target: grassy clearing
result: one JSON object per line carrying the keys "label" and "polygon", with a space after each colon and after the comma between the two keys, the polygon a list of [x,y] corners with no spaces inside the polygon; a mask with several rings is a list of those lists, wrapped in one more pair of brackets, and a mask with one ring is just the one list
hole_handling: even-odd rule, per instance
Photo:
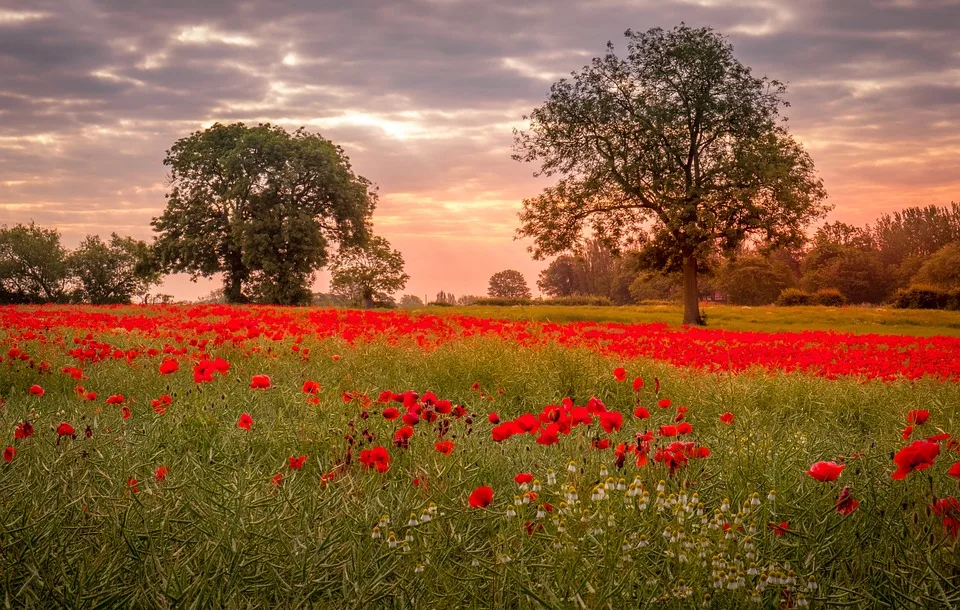
{"label": "grassy clearing", "polygon": [[[0,395],[7,398],[0,425],[6,431],[28,418],[37,434],[16,444],[17,456],[0,467],[0,589],[12,605],[37,607],[164,606],[587,608],[660,604],[670,607],[768,607],[809,603],[815,606],[944,607],[960,604],[960,548],[929,508],[934,499],[957,494],[957,482],[944,474],[958,456],[945,450],[934,467],[894,482],[891,455],[905,444],[900,437],[907,411],[926,408],[932,415],[914,437],[960,431],[960,384],[812,380],[800,375],[707,375],[651,362],[626,363],[628,382],[619,384],[610,373],[620,363],[581,349],[517,349],[491,338],[452,343],[426,354],[417,348],[376,344],[355,346],[307,340],[309,362],[268,341],[213,350],[233,365],[228,375],[208,384],[194,384],[188,360],[170,377],[157,375],[159,359],[111,360],[88,367],[80,382],[58,373],[41,376],[25,363],[0,363]],[[556,445],[541,446],[528,434],[494,444],[487,413],[508,419],[558,403],[568,395],[578,406],[594,395],[626,416],[622,429],[608,435],[595,424],[576,428]],[[343,401],[342,392],[408,391],[429,391],[466,407],[471,416],[452,420],[446,438],[456,443],[449,457],[436,452],[437,427],[421,421],[406,450],[390,444],[401,423],[383,420],[380,405]],[[618,471],[613,449],[592,449],[593,440],[631,443],[637,433],[671,423],[677,405],[688,405],[693,439],[713,453],[671,474],[661,463],[637,468],[631,455]],[[384,445],[393,459],[386,473],[361,469],[355,456],[372,445]],[[822,484],[803,473],[814,461],[839,459],[848,463],[838,481]],[[58,368],[71,363],[53,342],[26,346]],[[467,497],[480,484],[494,488],[494,502],[486,509],[469,508]],[[846,485],[861,505],[851,515],[839,515],[833,505]],[[357,438],[353,463],[324,485],[347,448],[346,434]],[[520,472],[533,473],[541,486],[533,502],[513,479]],[[300,387],[307,378],[322,384],[319,404],[310,404]],[[122,394],[133,415],[124,421],[119,406],[103,404],[110,394]],[[76,426],[77,438],[57,439],[54,429],[64,419]],[[166,392],[174,401],[161,416],[148,402]],[[270,374],[272,390],[249,389],[252,375]],[[74,391],[78,382],[100,394],[95,402],[80,400]],[[652,412],[649,421],[630,418],[637,400]],[[289,470],[288,457],[307,455],[303,470]],[[254,417],[251,431],[236,427],[243,411]],[[110,340],[140,346],[142,338],[127,334]],[[642,375],[647,384],[635,395],[629,380]],[[42,398],[27,393],[33,383],[43,384]],[[736,415],[732,427],[719,422],[725,411]],[[647,496],[627,494],[636,479]],[[170,468],[165,481],[154,480],[159,466]],[[664,396],[673,400],[671,409],[655,406]],[[654,376],[663,383],[659,397],[653,393]],[[788,522],[783,536],[769,526]],[[612,488],[596,495],[612,476]]]}
{"label": "grassy clearing", "polygon": [[[857,307],[832,308],[819,306],[811,307],[744,307],[725,305],[704,305],[709,327],[733,330],[786,331],[817,330],[831,330],[841,332],[912,335],[925,337],[937,335],[960,336],[960,312],[923,310],[901,310],[889,308]],[[432,314],[453,313],[475,316],[560,322],[588,321],[630,323],[664,323],[678,327],[683,316],[680,305],[649,305],[614,307],[580,306],[526,306],[504,307],[477,306],[459,307],[429,307],[421,310]]]}

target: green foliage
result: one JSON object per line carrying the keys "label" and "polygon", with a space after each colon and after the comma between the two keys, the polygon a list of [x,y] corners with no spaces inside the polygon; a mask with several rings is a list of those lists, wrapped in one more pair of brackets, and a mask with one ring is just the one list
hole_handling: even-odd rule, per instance
{"label": "green foliage", "polygon": [[218,124],[177,141],[168,152],[163,163],[170,168],[172,186],[164,213],[151,222],[158,234],[156,245],[158,259],[165,270],[190,273],[194,278],[223,274],[224,290],[228,302],[242,302],[252,299],[268,303],[289,304],[309,302],[313,273],[327,262],[329,243],[333,242],[344,248],[362,244],[368,239],[368,223],[377,199],[369,181],[355,174],[343,150],[320,136],[300,129],[291,134],[268,123],[249,128],[242,123]]}
{"label": "green foliage", "polygon": [[801,281],[803,288],[812,293],[825,288],[837,288],[850,303],[880,303],[888,296],[890,283],[883,267],[873,239],[868,231],[842,223],[838,222],[822,226],[814,236],[813,243],[802,264],[803,274]]}
{"label": "green foliage", "polygon": [[515,298],[499,297],[479,297],[471,304],[479,306],[528,306],[532,305],[576,307],[581,306],[588,306],[607,307],[615,305],[609,298],[598,296],[568,296],[546,299]]}
{"label": "green foliage", "polygon": [[733,55],[732,45],[711,29],[680,26],[666,32],[658,27],[640,34],[627,30],[627,56],[620,58],[609,44],[606,55],[552,86],[547,101],[531,113],[529,131],[516,133],[515,159],[541,165],[537,175],[560,176],[557,184],[523,203],[519,236],[533,238],[532,252],[536,258],[571,250],[586,229],[611,246],[646,244],[661,253],[660,268],[685,267],[686,322],[697,322],[696,289],[697,261],[715,246],[733,249],[753,234],[775,243],[800,242],[804,226],[826,213],[825,192],[808,154],[787,132],[780,116],[785,88],[780,82],[755,77]]}
{"label": "green foliage", "polygon": [[831,307],[841,307],[847,304],[846,298],[844,296],[839,290],[833,289],[821,289],[810,296],[810,304]]}
{"label": "green foliage", "polygon": [[960,289],[960,237],[957,241],[946,245],[930,256],[914,276],[913,281],[919,284],[927,284],[948,289]]}
{"label": "green foliage", "polygon": [[401,298],[398,305],[402,308],[419,308],[424,306],[423,300],[419,297],[414,295],[404,294]]}
{"label": "green foliage", "polygon": [[393,293],[402,290],[410,276],[404,272],[404,262],[401,252],[391,248],[388,240],[374,235],[365,245],[348,247],[341,250],[331,267],[331,292],[349,298],[352,302],[369,307],[375,302],[392,302]]}
{"label": "green foliage", "polygon": [[634,301],[640,303],[654,301],[679,302],[682,296],[682,284],[678,274],[664,274],[656,272],[640,273],[630,285],[629,291]]}
{"label": "green foliage", "polygon": [[727,293],[731,304],[755,306],[774,303],[785,288],[795,287],[795,281],[789,268],[782,261],[774,261],[767,257],[757,254],[749,254],[730,261],[721,271],[720,284]]}
{"label": "green foliage", "polygon": [[528,299],[532,296],[523,274],[515,270],[503,270],[492,275],[489,281],[488,296],[512,299]]}
{"label": "green foliage", "polygon": [[795,288],[787,288],[781,292],[776,301],[776,305],[786,307],[812,305],[812,297],[808,292]]}
{"label": "green foliage", "polygon": [[160,282],[161,276],[153,263],[151,250],[145,242],[113,233],[109,243],[105,243],[99,236],[88,236],[69,256],[67,260],[71,275],[78,285],[73,297],[79,301],[94,304],[129,304],[136,296],[143,302],[147,298],[149,289]]}
{"label": "green foliage", "polygon": [[905,289],[898,290],[893,300],[894,307],[901,309],[937,309],[960,310],[960,288],[949,289],[928,285],[913,285]]}
{"label": "green foliage", "polygon": [[18,224],[9,228],[4,224],[0,230],[0,303],[29,303],[62,302],[67,301],[69,273],[66,251],[60,243],[61,236],[56,229],[45,229],[32,222],[28,225]]}

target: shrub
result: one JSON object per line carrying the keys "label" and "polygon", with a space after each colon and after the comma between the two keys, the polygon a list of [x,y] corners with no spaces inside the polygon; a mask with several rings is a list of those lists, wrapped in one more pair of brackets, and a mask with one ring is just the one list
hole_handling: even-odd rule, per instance
{"label": "shrub", "polygon": [[793,288],[787,288],[781,292],[776,301],[777,306],[803,306],[811,304],[812,295],[804,291]]}
{"label": "shrub", "polygon": [[820,289],[817,292],[810,296],[810,304],[834,307],[840,307],[846,305],[846,299],[840,291],[836,289]]}
{"label": "shrub", "polygon": [[913,285],[905,289],[901,289],[896,293],[893,303],[894,307],[905,309],[960,309],[960,291],[956,290],[951,291],[928,285]]}

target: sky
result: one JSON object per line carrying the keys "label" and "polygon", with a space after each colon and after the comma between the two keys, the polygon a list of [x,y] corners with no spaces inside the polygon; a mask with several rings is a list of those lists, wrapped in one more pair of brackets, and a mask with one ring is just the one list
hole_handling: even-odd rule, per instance
{"label": "sky", "polygon": [[[709,26],[730,38],[736,57],[756,73],[787,82],[789,129],[812,156],[835,208],[828,219],[863,225],[882,214],[913,205],[946,204],[960,197],[960,0],[541,0],[312,0],[237,2],[222,0],[0,0],[0,225],[27,222],[58,228],[67,247],[75,247],[85,235],[119,233],[150,240],[150,220],[164,209],[168,177],[162,162],[166,150],[179,138],[217,122],[268,122],[292,129],[303,126],[343,146],[357,172],[378,184],[380,198],[373,229],[403,253],[411,279],[403,292],[431,298],[439,291],[483,295],[490,275],[506,268],[522,270],[535,295],[537,274],[546,264],[531,260],[526,242],[513,240],[522,199],[534,196],[550,182],[532,177],[535,167],[511,160],[513,129],[526,127],[522,117],[545,100],[550,84],[602,55],[609,40],[622,52],[625,31],[678,25]],[[185,276],[171,276],[160,290],[181,299],[199,298],[219,286],[216,281],[189,282]],[[328,275],[320,273],[315,290],[327,291]]]}

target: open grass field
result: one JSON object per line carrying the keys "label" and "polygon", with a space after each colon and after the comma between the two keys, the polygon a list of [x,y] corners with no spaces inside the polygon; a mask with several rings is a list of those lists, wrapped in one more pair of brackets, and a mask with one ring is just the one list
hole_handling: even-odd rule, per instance
{"label": "open grass field", "polygon": [[[960,605],[959,503],[960,339],[951,337],[863,336],[793,331],[785,316],[756,332],[739,332],[764,310],[709,309],[709,331],[652,325],[538,322],[540,311],[428,310],[433,315],[277,308],[160,306],[147,308],[0,308],[0,427],[6,435],[0,473],[0,598],[14,607],[251,607],[407,608],[840,607],[945,608]],[[957,321],[920,312],[914,319],[919,336]],[[799,310],[797,328],[819,317],[818,310]],[[905,319],[873,324],[899,330]],[[465,318],[464,311],[498,319]]]}
{"label": "open grass field", "polygon": [[[703,309],[707,316],[709,328],[736,330],[753,330],[773,332],[786,331],[817,330],[858,333],[896,334],[920,336],[946,335],[960,337],[960,312],[929,310],[909,310],[867,306],[833,307],[811,306],[786,308],[773,306],[752,307],[712,304],[703,304]],[[583,321],[634,323],[664,323],[678,326],[683,317],[682,306],[665,304],[615,307],[583,306],[577,307],[544,305],[505,307],[479,306],[455,307],[429,307],[419,310],[434,314],[448,312],[462,315],[560,322]]]}

